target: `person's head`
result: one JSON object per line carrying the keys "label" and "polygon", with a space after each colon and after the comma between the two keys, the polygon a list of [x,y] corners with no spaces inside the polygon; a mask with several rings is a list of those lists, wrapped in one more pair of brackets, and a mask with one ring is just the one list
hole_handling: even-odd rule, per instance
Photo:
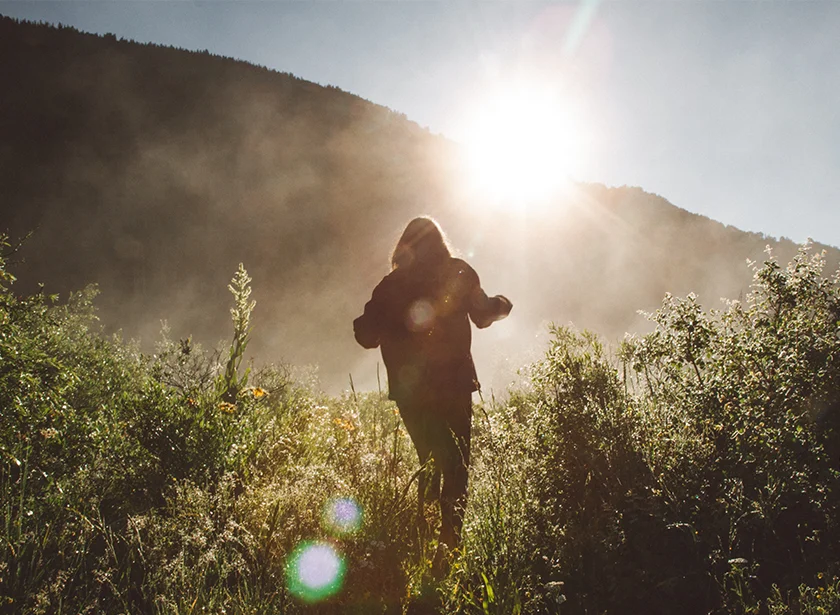
{"label": "person's head", "polygon": [[415,265],[431,264],[452,256],[444,235],[436,221],[429,217],[419,217],[410,221],[398,241],[391,258],[391,264],[393,269]]}

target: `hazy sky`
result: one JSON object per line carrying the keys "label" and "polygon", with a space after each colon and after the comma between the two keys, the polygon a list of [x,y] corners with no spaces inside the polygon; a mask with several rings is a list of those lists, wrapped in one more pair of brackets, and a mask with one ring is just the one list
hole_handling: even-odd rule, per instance
{"label": "hazy sky", "polygon": [[589,143],[574,171],[578,179],[616,185],[635,185],[663,196],[676,205],[738,227],[801,241],[808,237],[840,247],[840,1],[812,2],[633,1],[619,2],[428,2],[420,0],[335,2],[297,1],[238,2],[83,1],[0,1],[0,15],[72,25],[78,29],[231,56],[340,88],[401,112],[433,132],[461,140],[465,118],[490,97],[494,87],[517,79],[544,84],[561,84],[576,108],[574,120]]}

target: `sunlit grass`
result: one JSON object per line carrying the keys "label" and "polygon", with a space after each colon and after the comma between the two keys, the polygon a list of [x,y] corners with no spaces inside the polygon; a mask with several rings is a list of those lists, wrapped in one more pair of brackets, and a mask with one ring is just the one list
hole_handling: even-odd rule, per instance
{"label": "sunlit grass", "polygon": [[[840,608],[836,546],[840,544],[836,429],[829,414],[840,382],[837,285],[821,276],[818,262],[801,256],[788,270],[769,264],[758,271],[754,299],[723,313],[704,313],[693,297],[663,301],[654,334],[628,341],[613,355],[594,335],[556,328],[543,359],[530,368],[531,387],[475,410],[470,492],[462,548],[453,552],[446,578],[433,578],[434,531],[422,536],[417,527],[415,489],[417,459],[394,407],[381,393],[323,396],[279,366],[250,373],[226,369],[231,355],[164,339],[154,358],[117,339],[104,340],[92,331],[91,293],[78,295],[68,306],[53,306],[46,297],[20,298],[0,288],[1,351],[0,390],[0,613],[104,612],[135,613],[401,613],[410,606],[470,614],[625,612],[831,613]],[[218,378],[241,387],[225,402]],[[424,520],[434,530],[439,515],[430,506]]]}

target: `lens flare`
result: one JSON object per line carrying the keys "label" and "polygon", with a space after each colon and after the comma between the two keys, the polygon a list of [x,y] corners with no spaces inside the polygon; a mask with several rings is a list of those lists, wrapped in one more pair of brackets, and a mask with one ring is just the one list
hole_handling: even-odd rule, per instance
{"label": "lens flare", "polygon": [[339,534],[347,534],[356,532],[361,526],[363,518],[363,513],[361,508],[353,498],[349,497],[342,497],[340,498],[334,498],[327,502],[324,511],[324,524],[329,530]]}
{"label": "lens flare", "polygon": [[343,557],[329,544],[322,542],[308,542],[299,545],[291,555],[287,563],[286,569],[287,585],[290,593],[307,603],[314,603],[329,597],[338,592],[343,584],[346,567]]}
{"label": "lens flare", "polygon": [[406,324],[410,330],[416,332],[429,330],[433,325],[435,317],[435,309],[429,301],[424,299],[420,299],[411,304],[408,310]]}

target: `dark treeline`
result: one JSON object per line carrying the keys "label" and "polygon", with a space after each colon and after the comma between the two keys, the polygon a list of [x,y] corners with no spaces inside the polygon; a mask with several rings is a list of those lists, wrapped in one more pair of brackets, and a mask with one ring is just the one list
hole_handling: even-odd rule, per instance
{"label": "dark treeline", "polygon": [[[366,292],[386,272],[388,251],[408,218],[424,213],[436,216],[456,246],[484,273],[488,291],[505,290],[519,307],[508,325],[478,342],[477,359],[486,383],[503,384],[505,363],[525,361],[547,320],[595,329],[611,340],[646,325],[635,311],[656,309],[665,293],[697,292],[704,305],[713,306],[721,296],[737,298],[747,289],[751,275],[744,259],[761,259],[768,243],[784,262],[795,253],[794,243],[743,232],[685,211],[639,189],[582,185],[536,216],[488,211],[465,191],[460,175],[458,147],[390,110],[343,91],[231,59],[0,18],[0,227],[14,238],[35,231],[18,254],[26,260],[15,268],[26,284],[44,283],[49,292],[67,293],[95,281],[103,293],[98,303],[103,323],[149,343],[157,337],[161,319],[168,319],[174,335],[214,343],[227,332],[225,283],[241,261],[254,278],[255,323],[264,333],[250,350],[262,358],[318,365],[324,385],[333,390],[346,384],[348,370],[363,384],[375,383],[375,367],[354,344],[349,325],[367,299]],[[836,267],[839,252],[829,249],[828,269]]]}

